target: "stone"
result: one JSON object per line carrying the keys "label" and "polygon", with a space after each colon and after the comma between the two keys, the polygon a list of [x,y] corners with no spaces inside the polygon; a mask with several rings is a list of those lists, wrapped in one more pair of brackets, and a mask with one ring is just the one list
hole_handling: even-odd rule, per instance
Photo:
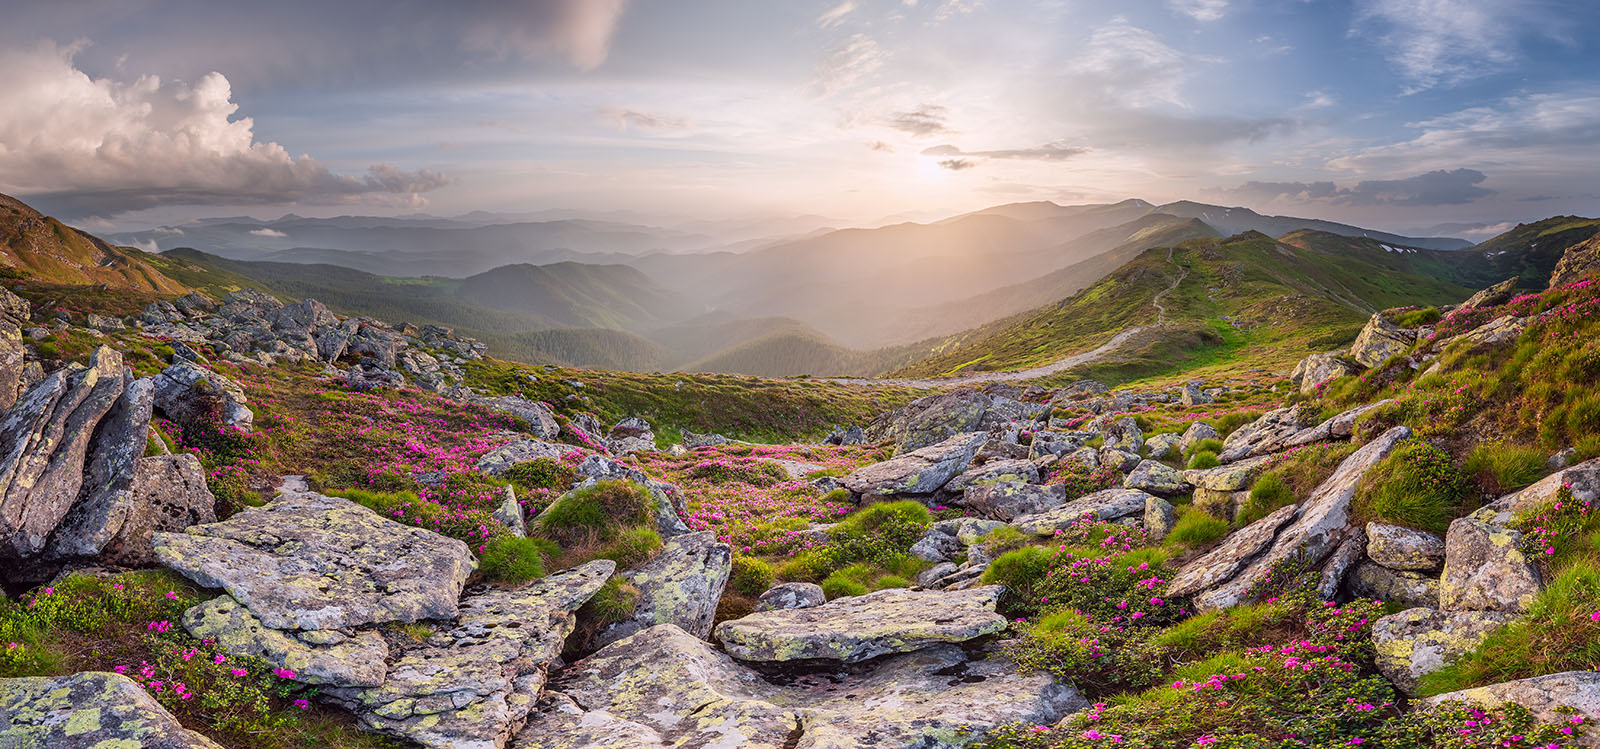
{"label": "stone", "polygon": [[[26,366],[27,350],[22,340],[23,328],[29,321],[31,304],[8,289],[0,288],[0,413],[10,408],[22,392],[27,388],[23,375]],[[42,340],[35,332],[41,332],[48,338],[49,331],[37,327],[29,329],[28,336],[34,340]]]}
{"label": "stone", "polygon": [[823,605],[826,601],[826,597],[820,586],[814,583],[796,582],[789,582],[776,585],[761,594],[754,605],[754,610],[758,612],[766,611],[810,608]]}
{"label": "stone", "polygon": [[1160,497],[1148,496],[1146,501],[1143,519],[1143,524],[1148,533],[1151,543],[1159,543],[1166,538],[1177,521],[1177,514],[1173,505]]}
{"label": "stone", "polygon": [[1175,459],[1181,456],[1181,435],[1168,433],[1153,436],[1146,440],[1145,446],[1147,456],[1152,459],[1161,460]]}
{"label": "stone", "polygon": [[1133,470],[1142,461],[1137,453],[1115,448],[1102,448],[1097,455],[1098,462],[1103,467],[1109,467],[1116,471],[1125,472]]}
{"label": "stone", "polygon": [[1231,522],[1236,518],[1240,505],[1238,494],[1242,492],[1219,490],[1197,487],[1192,491],[1191,502],[1193,507],[1215,518]]}
{"label": "stone", "polygon": [[918,573],[916,580],[918,586],[927,589],[942,589],[939,582],[959,571],[960,566],[952,562],[941,562],[935,564],[931,567]]}
{"label": "stone", "polygon": [[1075,466],[1083,471],[1092,472],[1099,469],[1100,465],[1099,450],[1092,447],[1081,447],[1061,457],[1061,461],[1063,465]]}
{"label": "stone", "polygon": [[1349,580],[1349,588],[1357,596],[1410,607],[1438,608],[1439,603],[1439,580],[1417,572],[1394,570],[1366,560],[1356,566]]}
{"label": "stone", "polygon": [[1600,499],[1600,459],[1593,459],[1556,472],[1521,490],[1499,498],[1472,514],[1482,522],[1498,525],[1511,525],[1519,515],[1526,514],[1542,509],[1556,500],[1563,487],[1567,487],[1575,500],[1592,503]]}
{"label": "stone", "polygon": [[[1543,723],[1568,723],[1573,715],[1562,710],[1570,710],[1591,724],[1600,718],[1600,674],[1593,671],[1569,671],[1437,695],[1423,700],[1419,706],[1423,709],[1430,709],[1449,702],[1460,702],[1492,709],[1508,703],[1520,705],[1529,709],[1535,719]],[[1600,737],[1591,731],[1576,744],[1587,747],[1600,747]]]}
{"label": "stone", "polygon": [[953,534],[959,542],[965,546],[970,546],[977,543],[984,537],[995,530],[1006,525],[1005,522],[981,518],[966,517],[951,521],[955,524]]}
{"label": "stone", "polygon": [[987,394],[972,389],[958,389],[952,391],[917,399],[900,409],[883,414],[872,422],[865,431],[868,439],[874,442],[894,441],[897,455],[907,454],[928,446],[947,441],[956,436],[984,430],[984,419],[992,400]]}
{"label": "stone", "polygon": [[523,507],[516,497],[515,490],[512,486],[508,485],[503,490],[504,497],[501,503],[492,514],[492,517],[506,527],[514,537],[527,538],[527,519]]}
{"label": "stone", "polygon": [[1056,530],[1064,529],[1086,517],[1099,521],[1113,521],[1126,517],[1137,515],[1141,516],[1151,495],[1143,491],[1125,488],[1112,488],[1092,493],[1044,512],[1018,517],[1010,523],[1022,532],[1038,536],[1053,536]]}
{"label": "stone", "polygon": [[963,506],[973,513],[992,520],[1009,521],[1020,516],[1038,514],[1066,502],[1065,486],[1060,484],[1045,485],[1016,482],[995,482],[967,486],[963,496]]}
{"label": "stone", "polygon": [[1137,455],[1142,449],[1144,444],[1144,437],[1135,419],[1126,416],[1114,419],[1107,419],[1099,426],[1104,440],[1101,448],[1121,450]]}
{"label": "stone", "polygon": [[511,745],[515,749],[664,749],[671,747],[766,749],[842,749],[849,747],[952,749],[969,746],[999,725],[1017,722],[1047,726],[1089,705],[1079,693],[1045,674],[1019,675],[1002,655],[984,652],[973,656],[952,645],[941,645],[856,666],[821,667],[772,681],[689,635],[664,624],[607,647],[563,673],[524,730]]}
{"label": "stone", "polygon": [[1001,588],[995,585],[957,592],[944,592],[889,589],[834,600],[813,608],[759,612],[717,625],[714,635],[729,655],[744,661],[780,662],[823,659],[853,663],[889,654],[909,652],[940,643],[958,643],[1004,631],[1007,621],[994,610]]}
{"label": "stone", "polygon": [[148,378],[129,382],[98,426],[92,442],[86,449],[87,462],[85,466],[81,494],[54,531],[45,556],[52,559],[96,556],[117,536],[129,514],[138,510],[132,492],[136,463],[145,451],[153,402],[153,386]]}
{"label": "stone", "polygon": [[207,473],[197,457],[191,452],[138,458],[130,471],[131,479],[126,494],[102,514],[89,515],[82,501],[54,533],[46,558],[94,559],[96,563],[135,568],[155,566],[159,563],[152,542],[155,533],[181,531],[191,526],[216,522],[216,500],[207,483]]}
{"label": "stone", "polygon": [[1185,382],[1181,388],[1180,397],[1180,404],[1187,407],[1193,406],[1210,404],[1215,402],[1214,398],[1206,393],[1194,382]]}
{"label": "stone", "polygon": [[1212,426],[1204,422],[1194,421],[1183,433],[1179,441],[1179,447],[1185,453],[1190,452],[1201,441],[1213,439],[1220,439],[1220,436]]}
{"label": "stone", "polygon": [[1317,593],[1325,601],[1337,600],[1351,571],[1366,559],[1367,536],[1364,528],[1355,528],[1335,550],[1323,568],[1317,587]]}
{"label": "stone", "polygon": [[[728,438],[720,434],[699,434],[683,429],[683,445],[690,449],[722,445],[729,442]],[[860,444],[839,442],[829,444]]]}
{"label": "stone", "polygon": [[194,526],[181,533],[155,533],[152,540],[160,562],[202,586],[225,590],[270,628],[284,630],[342,629],[368,624],[454,618],[457,613],[457,599],[475,563],[466,543],[392,521],[348,500],[310,493],[281,496],[263,507],[245,510],[222,522]]}
{"label": "stone", "polygon": [[553,411],[547,404],[517,395],[485,397],[480,396],[468,398],[468,402],[496,412],[508,414],[519,419],[527,425],[527,431],[539,440],[553,440],[559,436],[560,428]]}
{"label": "stone", "polygon": [[1349,349],[1349,356],[1359,365],[1369,368],[1378,366],[1390,358],[1405,353],[1415,341],[1414,333],[1390,323],[1379,314],[1374,313]]}
{"label": "stone", "polygon": [[1166,589],[1168,597],[1190,596],[1230,580],[1273,543],[1278,531],[1292,520],[1296,513],[1296,506],[1285,506],[1240,530],[1229,535],[1215,548],[1185,565],[1169,582]]}
{"label": "stone", "polygon": [[732,569],[732,551],[730,545],[718,541],[715,532],[706,530],[670,538],[656,557],[637,568],[624,573],[620,577],[638,588],[641,595],[632,615],[597,632],[595,642],[601,646],[660,624],[672,624],[693,635],[703,638],[710,636],[717,607]]}
{"label": "stone", "polygon": [[1224,440],[1224,450],[1217,455],[1221,463],[1231,463],[1250,457],[1264,455],[1280,448],[1279,443],[1299,433],[1308,427],[1315,425],[1316,411],[1304,404],[1297,404],[1266,412],[1256,420],[1238,428]]}
{"label": "stone", "polygon": [[1542,577],[1537,565],[1520,550],[1522,534],[1505,526],[1486,521],[1475,515],[1457,519],[1449,526],[1445,543],[1445,562],[1440,584],[1440,608],[1454,611],[1467,610],[1521,613],[1529,608],[1542,587]]}
{"label": "stone", "polygon": [[1198,488],[1224,492],[1233,492],[1247,489],[1254,483],[1255,479],[1271,465],[1272,460],[1268,455],[1206,469],[1191,469],[1181,472],[1185,482]]}
{"label": "stone", "polygon": [[1042,431],[1034,434],[1029,445],[1029,459],[1036,459],[1049,455],[1063,456],[1085,450],[1097,453],[1096,449],[1084,447],[1085,443],[1091,439],[1092,435],[1086,432]]}
{"label": "stone", "polygon": [[862,495],[899,494],[932,494],[966,469],[986,438],[983,433],[973,432],[955,435],[938,443],[917,449],[886,461],[862,467],[841,479],[844,486],[854,493]]}
{"label": "stone", "polygon": [[945,484],[943,491],[951,493],[962,493],[968,486],[979,483],[1004,482],[1038,483],[1041,479],[1039,469],[1031,461],[1012,459],[1010,460],[992,460],[981,465],[971,467]]}
{"label": "stone", "polygon": [[523,439],[514,441],[493,449],[481,456],[475,464],[476,470],[495,476],[501,476],[514,465],[540,458],[559,460],[580,451],[572,446],[553,443],[532,439]]}
{"label": "stone", "polygon": [[[214,640],[219,648],[231,655],[260,657],[277,666],[295,672],[295,681],[330,687],[373,687],[383,683],[389,649],[384,639],[375,631],[369,630],[348,634],[331,631],[284,632],[266,627],[247,609],[230,596],[224,595],[190,608],[183,616],[182,625],[195,638]],[[333,640],[328,645],[311,642],[318,639]]]}
{"label": "stone", "polygon": [[1455,659],[1476,649],[1488,635],[1513,619],[1512,615],[1494,612],[1446,612],[1428,608],[1414,608],[1377,619],[1372,630],[1376,666],[1399,690],[1410,696],[1416,696],[1421,677],[1443,668]]}
{"label": "stone", "polygon": [[1195,596],[1195,605],[1202,610],[1225,608],[1244,602],[1257,581],[1279,563],[1294,556],[1313,568],[1320,566],[1355,529],[1351,527],[1350,504],[1363,477],[1394,450],[1399,443],[1412,435],[1409,427],[1397,426],[1388,430],[1347,457],[1323,483],[1319,485],[1305,501],[1294,508],[1294,519],[1279,531],[1271,547],[1257,557],[1231,581]]}
{"label": "stone", "polygon": [[1331,353],[1317,353],[1307,356],[1297,367],[1299,391],[1303,394],[1310,394],[1316,392],[1327,383],[1338,378],[1353,375],[1360,371],[1360,367],[1348,361],[1338,352]]}
{"label": "stone", "polygon": [[939,530],[930,528],[919,540],[910,547],[909,552],[914,557],[932,563],[950,561],[965,552],[965,546],[954,536]]}
{"label": "stone", "polygon": [[363,728],[439,749],[500,749],[523,726],[546,681],[548,666],[558,657],[576,622],[575,611],[604,586],[616,567],[610,560],[596,560],[510,590],[494,589],[461,599],[459,619],[428,637],[425,642],[393,658],[382,685],[374,688],[328,688],[323,694],[354,712]]}
{"label": "stone", "polygon": [[1142,490],[1149,493],[1170,496],[1180,494],[1189,490],[1190,486],[1179,471],[1155,460],[1145,459],[1134,470],[1125,477],[1123,483],[1126,488]]}
{"label": "stone", "polygon": [[174,421],[189,426],[211,421],[222,426],[232,426],[248,432],[252,428],[253,414],[248,407],[248,400],[242,388],[227,377],[188,361],[177,361],[154,378],[154,406]]}
{"label": "stone", "polygon": [[1596,235],[1567,248],[1553,271],[1549,281],[1549,288],[1557,288],[1579,281],[1600,269],[1600,235]]}
{"label": "stone", "polygon": [[1498,348],[1514,343],[1536,320],[1532,317],[1516,317],[1508,316],[1494,319],[1453,339],[1452,342],[1460,342],[1461,346],[1479,349]]}
{"label": "stone", "polygon": [[83,672],[61,677],[31,677],[0,679],[0,747],[53,747],[59,749],[134,749],[147,746],[156,749],[222,749],[221,745],[184,727],[141,686],[129,677],[108,672]]}
{"label": "stone", "polygon": [[1367,545],[1367,556],[1379,565],[1395,570],[1430,571],[1439,569],[1443,565],[1445,557],[1445,541],[1434,534],[1393,525],[1371,522],[1366,525]]}
{"label": "stone", "polygon": [[1504,304],[1517,295],[1517,283],[1520,276],[1513,276],[1508,279],[1475,293],[1465,301],[1458,305],[1457,309],[1472,309],[1499,306]]}

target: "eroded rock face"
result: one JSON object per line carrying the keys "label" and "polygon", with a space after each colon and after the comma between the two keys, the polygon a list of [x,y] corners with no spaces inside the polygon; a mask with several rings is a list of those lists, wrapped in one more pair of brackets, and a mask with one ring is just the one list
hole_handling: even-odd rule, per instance
{"label": "eroded rock face", "polygon": [[99,430],[88,450],[81,495],[53,534],[46,556],[52,558],[88,557],[98,554],[117,535],[128,516],[137,509],[132,493],[136,464],[145,451],[152,408],[153,384],[147,379],[130,381],[99,426]]}
{"label": "eroded rock face", "polygon": [[[1425,709],[1435,707],[1447,702],[1456,701],[1492,708],[1508,703],[1514,703],[1528,708],[1540,722],[1557,723],[1567,722],[1571,716],[1559,712],[1557,708],[1568,708],[1591,723],[1600,718],[1600,673],[1589,671],[1571,671],[1453,692],[1427,698],[1420,706]],[[1591,747],[1600,746],[1600,736],[1591,733],[1578,741],[1579,745]]]}
{"label": "eroded rock face", "polygon": [[1445,560],[1445,541],[1434,534],[1393,525],[1373,522],[1366,525],[1367,543],[1367,556],[1379,565],[1395,570],[1429,571],[1438,569]]}
{"label": "eroded rock face", "polygon": [[1066,501],[1065,487],[1061,485],[1044,485],[1015,482],[978,483],[967,487],[963,496],[963,504],[970,511],[978,515],[999,521],[1008,521],[1018,517],[1037,514],[1058,506]]}
{"label": "eroded rock face", "polygon": [[1381,618],[1374,623],[1372,635],[1378,669],[1400,690],[1409,695],[1416,695],[1421,677],[1440,669],[1456,658],[1473,650],[1492,632],[1513,619],[1512,615],[1495,612],[1445,612],[1430,608],[1414,608]]}
{"label": "eroded rock face", "polygon": [[1157,461],[1148,459],[1143,461],[1123,479],[1125,488],[1141,490],[1149,493],[1169,496],[1183,493],[1191,488],[1179,471]]}
{"label": "eroded rock face", "polygon": [[138,458],[133,465],[128,489],[108,505],[87,505],[81,500],[53,536],[46,556],[53,558],[93,558],[97,563],[130,567],[150,567],[158,564],[152,540],[155,533],[181,531],[191,526],[215,522],[215,498],[206,481],[206,473],[198,458],[190,452]]}
{"label": "eroded rock face", "polygon": [[987,437],[980,431],[954,435],[938,443],[915,450],[887,461],[862,467],[842,479],[844,486],[854,493],[864,495],[913,494],[932,494],[965,470]]}
{"label": "eroded rock face", "polygon": [[510,590],[496,589],[461,599],[460,616],[449,629],[435,632],[426,642],[393,658],[381,686],[368,689],[329,689],[323,693],[354,712],[364,728],[439,749],[499,749],[522,727],[545,683],[547,670],[576,624],[573,612],[596,593],[615,570],[610,560],[597,560]]}
{"label": "eroded rock face", "polygon": [[1088,705],[1076,691],[1045,676],[1018,676],[1000,656],[986,655],[973,659],[957,647],[942,645],[852,668],[845,667],[797,676],[779,686],[694,638],[665,624],[611,645],[562,673],[538,712],[511,746],[521,749],[574,749],[594,747],[739,747],[743,749],[841,749],[845,747],[916,747],[920,749],[952,749],[968,746],[998,724],[1019,721],[1048,725]]}
{"label": "eroded rock face", "polygon": [[247,510],[224,521],[191,527],[184,533],[154,533],[153,543],[160,562],[205,587],[224,589],[271,629],[285,630],[339,629],[384,622],[454,618],[457,599],[475,563],[465,543],[432,532],[396,523],[348,500],[308,493],[282,496],[262,508]]}
{"label": "eroded rock face", "polygon": [[1600,234],[1567,248],[1552,273],[1549,283],[1549,288],[1555,288],[1578,281],[1600,269]]}
{"label": "eroded rock face", "polygon": [[1414,333],[1387,322],[1380,314],[1374,314],[1360,333],[1349,351],[1350,358],[1363,367],[1375,367],[1392,357],[1406,352],[1415,341]]}
{"label": "eroded rock face", "polygon": [[1310,394],[1331,380],[1358,373],[1359,367],[1347,361],[1340,355],[1342,352],[1310,354],[1298,365],[1291,380],[1297,383],[1301,393]]}
{"label": "eroded rock face", "polygon": [[814,583],[791,582],[776,585],[761,594],[758,598],[754,607],[756,612],[765,611],[810,608],[826,603],[826,597],[820,586]]}
{"label": "eroded rock face", "polygon": [[250,431],[254,416],[247,406],[248,400],[242,388],[231,380],[215,372],[188,361],[177,361],[154,378],[154,405],[171,419],[187,426],[195,424],[209,418],[214,410],[222,425]]}
{"label": "eroded rock face", "polygon": [[1452,521],[1446,539],[1445,564],[1440,583],[1440,609],[1523,613],[1532,603],[1542,587],[1542,577],[1536,564],[1519,549],[1521,533],[1503,526],[1484,521],[1475,515]]}
{"label": "eroded rock face", "polygon": [[873,440],[893,440],[897,454],[904,454],[946,441],[955,436],[985,429],[984,420],[992,400],[988,394],[968,389],[960,389],[914,400],[903,408],[882,415],[867,427],[866,435]]}
{"label": "eroded rock face", "polygon": [[714,532],[707,530],[670,538],[655,559],[622,574],[622,578],[639,588],[641,597],[632,617],[613,624],[598,633],[596,642],[602,646],[660,624],[672,624],[698,637],[704,638],[710,635],[715,613],[731,571],[731,546],[718,541]]}
{"label": "eroded rock face", "polygon": [[230,596],[224,595],[191,608],[184,614],[182,622],[187,631],[196,638],[214,640],[219,648],[232,655],[259,657],[296,673],[295,680],[305,683],[333,687],[376,687],[383,682],[389,649],[383,638],[375,631],[345,632],[337,630],[314,630],[299,632],[285,632],[267,628],[247,609]]}
{"label": "eroded rock face", "polygon": [[150,747],[158,749],[221,749],[220,745],[187,729],[136,682],[124,675],[102,672],[83,672],[67,676],[0,679],[0,746],[111,749]]}
{"label": "eroded rock face", "polygon": [[1051,536],[1056,530],[1065,528],[1087,516],[1095,520],[1110,521],[1134,515],[1142,515],[1151,495],[1141,490],[1124,488],[1114,488],[1092,493],[1044,512],[1018,517],[1010,524],[1024,532],[1039,536]]}
{"label": "eroded rock face", "polygon": [[853,663],[892,653],[902,653],[941,643],[957,643],[1000,632],[1007,623],[994,609],[1001,587],[988,586],[957,592],[922,591],[891,589],[833,600],[821,606],[803,609],[759,612],[737,620],[722,622],[715,630],[716,638],[730,655],[741,660],[771,662],[822,659]]}

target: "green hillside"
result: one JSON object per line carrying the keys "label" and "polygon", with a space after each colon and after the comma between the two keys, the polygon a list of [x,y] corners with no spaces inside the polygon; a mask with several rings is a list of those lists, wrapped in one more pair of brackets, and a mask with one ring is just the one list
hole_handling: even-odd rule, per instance
{"label": "green hillside", "polygon": [[113,288],[156,293],[178,294],[186,291],[183,285],[164,275],[151,260],[153,256],[133,248],[115,246],[44,215],[12,197],[0,194],[0,263],[14,275],[43,283],[73,286],[104,285]]}
{"label": "green hillside", "polygon": [[596,265],[571,262],[562,262],[546,265],[517,264],[500,267],[461,280],[453,293],[455,299],[478,306],[526,313],[550,319],[565,326],[634,329],[675,321],[687,317],[696,311],[689,301],[657,285],[639,270],[623,265]]}

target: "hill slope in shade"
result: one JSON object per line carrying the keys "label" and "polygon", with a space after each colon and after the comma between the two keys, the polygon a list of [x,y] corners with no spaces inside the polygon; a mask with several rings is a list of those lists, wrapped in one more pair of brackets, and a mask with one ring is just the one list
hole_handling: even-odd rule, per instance
{"label": "hill slope in shade", "polygon": [[164,275],[148,261],[148,255],[133,248],[115,247],[93,236],[67,226],[6,195],[0,195],[0,263],[37,281],[65,285],[106,285],[110,287],[140,291],[177,294],[186,291],[185,287]]}
{"label": "hill slope in shade", "polygon": [[1298,230],[1316,230],[1347,236],[1366,237],[1393,244],[1437,250],[1457,250],[1471,247],[1473,243],[1463,239],[1444,237],[1408,237],[1325,220],[1283,216],[1266,216],[1244,207],[1227,207],[1187,201],[1179,201],[1156,207],[1155,211],[1188,218],[1199,218],[1223,235],[1232,235],[1254,230],[1274,237]]}
{"label": "hill slope in shade", "polygon": [[633,329],[657,326],[686,318],[698,311],[691,302],[656,284],[638,270],[624,265],[596,265],[562,262],[543,266],[523,264],[505,266],[461,280],[453,293],[456,299],[491,308],[519,311],[551,319],[564,326]]}

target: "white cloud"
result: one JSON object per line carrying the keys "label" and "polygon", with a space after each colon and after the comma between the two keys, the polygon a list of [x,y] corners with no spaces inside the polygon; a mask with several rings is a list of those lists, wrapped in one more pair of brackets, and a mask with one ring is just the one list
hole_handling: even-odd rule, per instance
{"label": "white cloud", "polygon": [[247,232],[255,236],[270,238],[284,238],[288,235],[283,232],[269,228],[264,227]]}
{"label": "white cloud", "polygon": [[1093,75],[1108,100],[1127,102],[1135,106],[1163,103],[1186,107],[1180,92],[1181,83],[1186,79],[1190,65],[1184,54],[1162,42],[1156,34],[1133,25],[1125,18],[1118,17],[1093,32],[1081,56],[1072,66],[1075,73]]}
{"label": "white cloud", "polygon": [[858,7],[853,0],[845,0],[838,5],[823,13],[817,20],[818,27],[826,29],[835,27],[843,23],[844,19]]}
{"label": "white cloud", "polygon": [[853,88],[865,82],[884,65],[890,55],[872,39],[864,34],[855,34],[833,50],[818,67],[812,85],[812,92],[820,98],[826,98]]}
{"label": "white cloud", "polygon": [[1168,0],[1168,5],[1172,10],[1192,18],[1198,21],[1207,22],[1219,20],[1225,15],[1228,5],[1228,0]]}
{"label": "white cloud", "polygon": [[464,42],[468,47],[504,56],[514,55],[529,59],[560,56],[582,70],[592,70],[607,60],[618,23],[626,8],[626,0],[495,0],[477,4],[483,12],[467,31]]}
{"label": "white cloud", "polygon": [[227,79],[215,71],[190,84],[147,75],[128,80],[94,78],[75,68],[74,57],[83,44],[61,46],[46,42],[30,49],[0,48],[0,146],[0,191],[44,198],[49,207],[68,216],[107,215],[164,204],[251,204],[300,202],[344,202],[370,196],[420,205],[420,194],[448,183],[444,176],[431,171],[405,172],[391,165],[371,166],[363,177],[335,173],[309,156],[293,157],[278,143],[256,141],[251,118],[231,119],[237,111]]}
{"label": "white cloud", "polygon": [[1337,99],[1332,95],[1320,90],[1308,92],[1305,96],[1306,100],[1302,107],[1306,109],[1320,109],[1332,107],[1337,105]]}
{"label": "white cloud", "polygon": [[1560,14],[1552,13],[1541,0],[1360,0],[1355,22],[1358,30],[1374,30],[1384,52],[1407,80],[1407,94],[1442,85],[1451,85],[1503,69],[1518,59],[1518,39],[1529,32],[1551,36],[1564,26]]}

